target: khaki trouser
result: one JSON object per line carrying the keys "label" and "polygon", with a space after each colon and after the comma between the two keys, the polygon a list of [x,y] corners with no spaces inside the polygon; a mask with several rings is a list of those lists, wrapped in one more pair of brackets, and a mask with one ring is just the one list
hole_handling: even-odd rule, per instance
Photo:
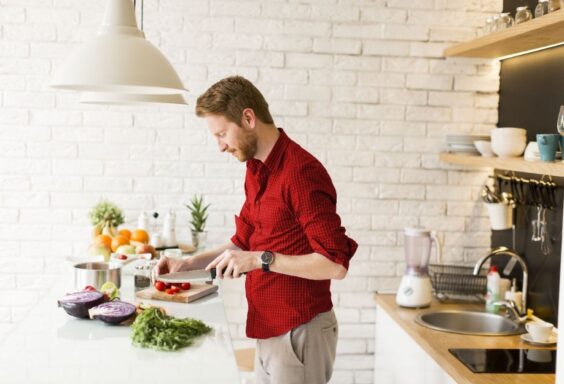
{"label": "khaki trouser", "polygon": [[324,384],[330,380],[336,355],[336,347],[338,335],[338,324],[333,310],[316,315],[310,322],[303,324],[280,336],[257,340],[257,349],[255,363],[256,384]]}

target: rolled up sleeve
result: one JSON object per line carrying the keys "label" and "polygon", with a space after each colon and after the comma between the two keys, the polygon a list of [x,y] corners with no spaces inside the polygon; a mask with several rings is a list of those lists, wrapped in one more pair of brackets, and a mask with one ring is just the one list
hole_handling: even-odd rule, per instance
{"label": "rolled up sleeve", "polygon": [[313,251],[323,255],[332,261],[343,266],[348,269],[350,260],[356,252],[358,246],[356,242],[345,234],[346,230],[341,224],[341,220],[336,211],[336,191],[326,170],[318,163],[312,163],[300,167],[300,172],[295,173],[292,178],[292,186],[287,190],[295,216],[302,227]]}

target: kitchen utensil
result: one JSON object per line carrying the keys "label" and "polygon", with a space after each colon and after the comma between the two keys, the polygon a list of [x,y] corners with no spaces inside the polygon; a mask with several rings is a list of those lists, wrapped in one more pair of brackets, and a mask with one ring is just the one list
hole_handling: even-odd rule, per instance
{"label": "kitchen utensil", "polygon": [[432,299],[432,287],[430,278],[428,274],[428,266],[432,244],[435,243],[436,255],[437,260],[440,262],[441,258],[441,249],[440,242],[435,233],[423,228],[415,227],[413,228],[405,228],[404,233],[404,246],[406,262],[406,266],[405,273],[401,281],[396,297],[396,303],[401,306],[405,307],[418,308],[429,306]]}
{"label": "kitchen utensil", "polygon": [[539,205],[538,207],[537,205],[537,218],[536,220],[532,220],[532,234],[531,241],[536,242],[541,241],[542,237],[541,236],[541,226],[542,228],[541,219],[541,212],[543,208]]}
{"label": "kitchen utensil", "polygon": [[153,287],[136,292],[136,297],[143,299],[152,300],[173,301],[171,302],[189,303],[211,294],[218,290],[219,286],[205,283],[191,283],[191,286],[189,290],[184,291],[174,294],[169,294],[157,290]]}
{"label": "kitchen utensil", "polygon": [[551,243],[549,231],[548,227],[549,227],[548,223],[546,219],[546,215],[547,209],[543,207],[542,214],[541,237],[541,252],[545,255],[549,255],[551,252]]}
{"label": "kitchen utensil", "polygon": [[160,281],[167,283],[176,283],[189,282],[196,279],[204,279],[211,280],[215,279],[216,275],[216,269],[214,268],[209,271],[203,269],[199,270],[185,271],[166,274],[161,275],[155,278]]}
{"label": "kitchen utensil", "polygon": [[478,275],[473,275],[473,266],[448,265],[442,264],[429,264],[429,273],[435,296],[442,301],[452,299],[467,301],[483,301],[484,292],[486,291],[486,284],[487,280],[486,276],[487,270],[483,268]]}
{"label": "kitchen utensil", "polygon": [[512,206],[506,203],[501,202],[499,203],[486,203],[488,214],[490,219],[491,229],[496,230],[503,230],[511,228],[512,224]]}
{"label": "kitchen utensil", "polygon": [[121,285],[121,265],[113,263],[101,262],[86,262],[74,265],[74,280],[75,288],[80,290],[84,288],[85,286],[90,285],[99,290],[104,283],[109,281],[114,283],[119,288]]}

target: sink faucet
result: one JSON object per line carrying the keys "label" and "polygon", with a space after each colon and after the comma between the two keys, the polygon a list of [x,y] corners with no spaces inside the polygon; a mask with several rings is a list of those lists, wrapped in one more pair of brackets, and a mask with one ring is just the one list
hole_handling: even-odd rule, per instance
{"label": "sink faucet", "polygon": [[505,307],[508,317],[512,317],[514,321],[519,324],[523,324],[527,321],[528,317],[527,315],[521,316],[519,313],[517,305],[514,300],[504,300],[500,301],[497,301],[492,304]]}
{"label": "sink faucet", "polygon": [[478,275],[483,264],[490,258],[497,255],[506,255],[516,259],[521,266],[523,272],[522,281],[523,279],[522,288],[522,309],[520,313],[516,310],[514,311],[521,315],[525,315],[527,311],[527,300],[528,278],[528,269],[527,265],[525,261],[520,255],[506,247],[497,247],[499,248],[492,249],[490,253],[476,262],[473,272],[474,275]]}

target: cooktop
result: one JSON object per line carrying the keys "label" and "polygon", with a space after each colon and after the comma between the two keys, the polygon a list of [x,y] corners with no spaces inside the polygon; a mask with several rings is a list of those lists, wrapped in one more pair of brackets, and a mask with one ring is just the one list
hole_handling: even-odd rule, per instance
{"label": "cooktop", "polygon": [[459,360],[474,373],[555,373],[556,359],[556,350],[538,349],[449,349],[449,352]]}

